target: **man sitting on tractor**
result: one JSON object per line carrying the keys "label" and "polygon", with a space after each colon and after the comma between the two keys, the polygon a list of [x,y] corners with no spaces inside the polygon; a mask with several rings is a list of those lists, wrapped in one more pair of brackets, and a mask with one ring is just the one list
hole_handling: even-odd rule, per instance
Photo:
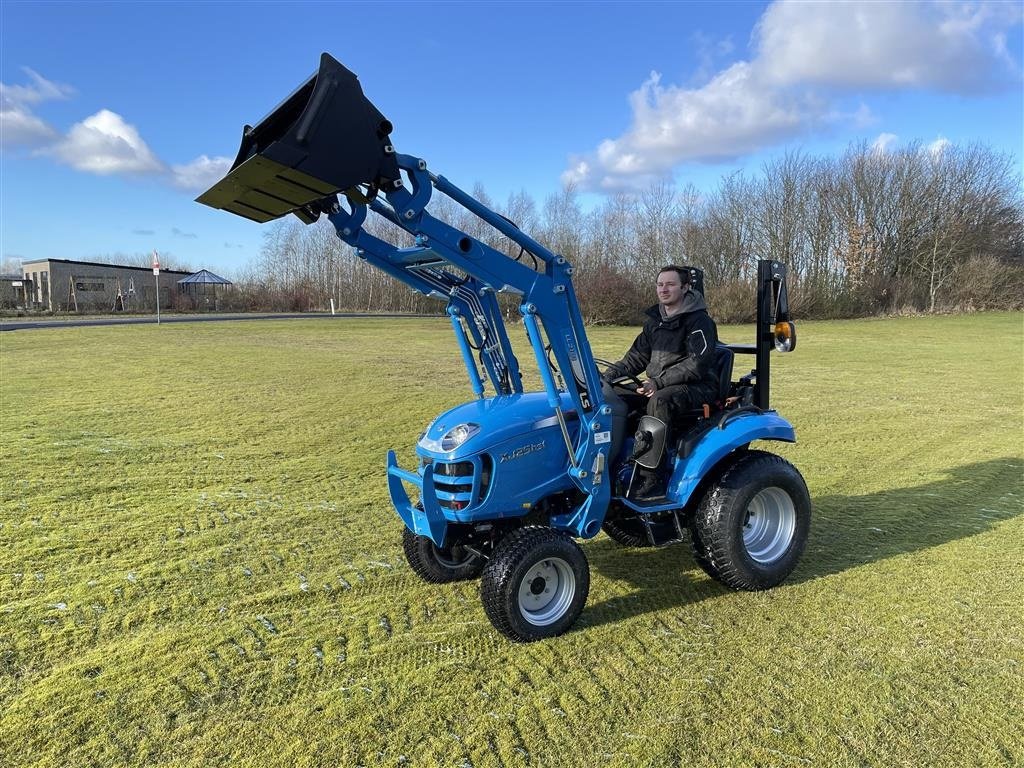
{"label": "man sitting on tractor", "polygon": [[[609,367],[602,376],[606,381],[613,382],[624,377],[632,377],[641,385],[632,390],[619,385],[613,390],[632,410],[643,411],[664,423],[666,432],[670,433],[674,414],[699,408],[715,399],[718,386],[714,365],[717,336],[716,324],[709,315],[702,294],[691,285],[687,270],[675,265],[667,265],[659,271],[656,286],[658,304],[647,310],[644,327],[623,359]],[[637,499],[657,497],[661,489],[658,471],[637,466],[640,486],[632,495]],[[639,455],[644,447],[644,436],[640,433],[634,455]],[[647,379],[641,382],[636,378],[643,371]]]}

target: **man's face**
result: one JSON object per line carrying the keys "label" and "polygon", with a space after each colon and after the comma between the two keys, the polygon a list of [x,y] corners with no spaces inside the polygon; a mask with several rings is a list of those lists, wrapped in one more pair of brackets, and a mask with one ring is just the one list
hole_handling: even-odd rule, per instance
{"label": "man's face", "polygon": [[657,280],[656,286],[659,303],[664,306],[675,306],[681,299],[683,291],[680,276],[675,270],[659,273]]}

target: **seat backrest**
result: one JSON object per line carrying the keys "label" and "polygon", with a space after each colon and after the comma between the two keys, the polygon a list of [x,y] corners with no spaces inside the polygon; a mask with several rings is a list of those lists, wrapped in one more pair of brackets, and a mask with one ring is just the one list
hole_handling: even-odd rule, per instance
{"label": "seat backrest", "polygon": [[732,375],[734,360],[734,352],[726,346],[722,345],[718,345],[716,349],[715,365],[718,376],[718,387],[717,396],[719,404],[723,404],[730,393]]}

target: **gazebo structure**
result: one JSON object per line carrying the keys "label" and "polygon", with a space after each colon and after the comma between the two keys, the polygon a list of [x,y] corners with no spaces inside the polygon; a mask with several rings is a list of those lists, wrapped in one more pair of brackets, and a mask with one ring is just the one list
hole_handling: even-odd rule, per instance
{"label": "gazebo structure", "polygon": [[203,269],[177,282],[179,293],[191,296],[197,309],[211,309],[215,311],[219,310],[217,288],[219,286],[231,286],[232,282],[207,270]]}

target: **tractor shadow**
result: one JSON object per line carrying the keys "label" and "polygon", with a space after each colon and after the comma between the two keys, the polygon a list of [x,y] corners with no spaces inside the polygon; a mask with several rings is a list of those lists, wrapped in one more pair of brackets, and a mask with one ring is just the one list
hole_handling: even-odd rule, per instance
{"label": "tractor shadow", "polygon": [[[799,584],[900,555],[917,552],[979,534],[1024,513],[1024,462],[1011,457],[960,466],[948,471],[942,480],[919,486],[886,490],[860,496],[815,496],[811,487],[813,512],[811,532],[801,562],[785,584]],[[621,547],[603,534],[585,548],[591,567],[605,578],[628,588],[628,592],[588,606],[581,616],[579,626],[597,626],[656,611],[677,608],[728,593],[729,589],[706,577],[694,561],[687,542],[660,549],[633,549]]]}

